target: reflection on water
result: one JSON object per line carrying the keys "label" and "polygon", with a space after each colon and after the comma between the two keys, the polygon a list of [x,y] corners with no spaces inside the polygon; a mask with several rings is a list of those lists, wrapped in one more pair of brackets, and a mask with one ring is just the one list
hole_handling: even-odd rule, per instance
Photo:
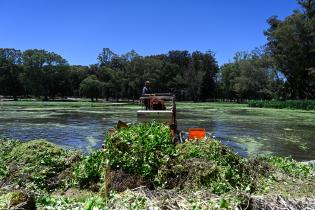
{"label": "reflection on water", "polygon": [[[255,155],[271,153],[283,156],[291,156],[299,160],[306,160],[315,159],[315,113],[311,112],[280,110],[253,109],[241,108],[243,109],[204,109],[198,110],[178,109],[178,124],[180,130],[186,131],[191,127],[204,127],[213,136],[232,148],[241,155]],[[120,120],[131,123],[136,122],[136,110],[125,107],[115,107],[109,107],[103,110],[78,110],[72,109],[40,110],[29,110],[21,109],[0,111],[0,135],[23,140],[27,140],[43,138],[62,146],[66,148],[71,148],[78,149],[86,153],[90,152],[93,148],[100,148],[103,142],[104,137],[108,128],[114,127],[117,121]]]}

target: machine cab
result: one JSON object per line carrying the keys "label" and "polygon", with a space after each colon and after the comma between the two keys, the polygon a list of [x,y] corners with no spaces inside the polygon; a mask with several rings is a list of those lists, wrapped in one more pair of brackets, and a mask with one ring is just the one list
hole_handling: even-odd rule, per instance
{"label": "machine cab", "polygon": [[176,115],[175,96],[171,94],[167,93],[168,94],[151,94],[140,98],[140,101],[142,105],[142,109],[137,111],[137,118],[138,122],[146,122],[153,121],[165,123],[172,124],[176,121]]}

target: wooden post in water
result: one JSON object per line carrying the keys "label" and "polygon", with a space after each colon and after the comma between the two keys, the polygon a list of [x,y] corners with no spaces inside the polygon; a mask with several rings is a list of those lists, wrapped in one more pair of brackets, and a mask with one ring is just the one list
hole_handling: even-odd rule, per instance
{"label": "wooden post in water", "polygon": [[172,120],[170,125],[171,133],[171,143],[175,144],[176,143],[175,140],[175,136],[177,132],[177,127],[176,112],[176,108],[175,97],[173,94],[173,99],[172,104],[173,102],[172,109]]}

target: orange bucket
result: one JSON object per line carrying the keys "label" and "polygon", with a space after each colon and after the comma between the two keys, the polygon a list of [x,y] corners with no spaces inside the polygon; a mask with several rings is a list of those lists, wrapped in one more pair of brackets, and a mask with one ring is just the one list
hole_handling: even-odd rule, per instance
{"label": "orange bucket", "polygon": [[189,128],[189,140],[192,140],[196,138],[199,140],[201,140],[205,138],[206,134],[206,130],[203,128]]}

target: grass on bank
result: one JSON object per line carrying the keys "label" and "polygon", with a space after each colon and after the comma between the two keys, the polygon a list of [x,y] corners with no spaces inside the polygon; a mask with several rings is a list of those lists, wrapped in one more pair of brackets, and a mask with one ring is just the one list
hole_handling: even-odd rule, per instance
{"label": "grass on bank", "polygon": [[253,159],[242,158],[217,141],[211,139],[200,142],[189,142],[175,146],[170,143],[169,126],[155,123],[141,124],[119,130],[108,136],[105,141],[106,151],[96,151],[85,158],[74,152],[64,150],[57,146],[42,140],[31,141],[24,143],[7,139],[0,139],[1,180],[0,185],[0,209],[10,204],[10,194],[17,189],[34,191],[38,208],[43,209],[94,209],[92,207],[118,209],[124,208],[131,209],[145,209],[152,207],[174,206],[175,202],[183,208],[194,209],[217,209],[224,208],[228,209],[245,208],[248,204],[250,195],[277,195],[313,198],[315,191],[315,185],[312,181],[315,173],[315,166],[296,162],[290,158],[270,157],[265,157]]}
{"label": "grass on bank", "polygon": [[284,101],[270,100],[249,100],[248,102],[248,106],[251,107],[267,108],[284,109],[284,108],[291,109],[313,110],[315,110],[315,100],[288,100]]}

